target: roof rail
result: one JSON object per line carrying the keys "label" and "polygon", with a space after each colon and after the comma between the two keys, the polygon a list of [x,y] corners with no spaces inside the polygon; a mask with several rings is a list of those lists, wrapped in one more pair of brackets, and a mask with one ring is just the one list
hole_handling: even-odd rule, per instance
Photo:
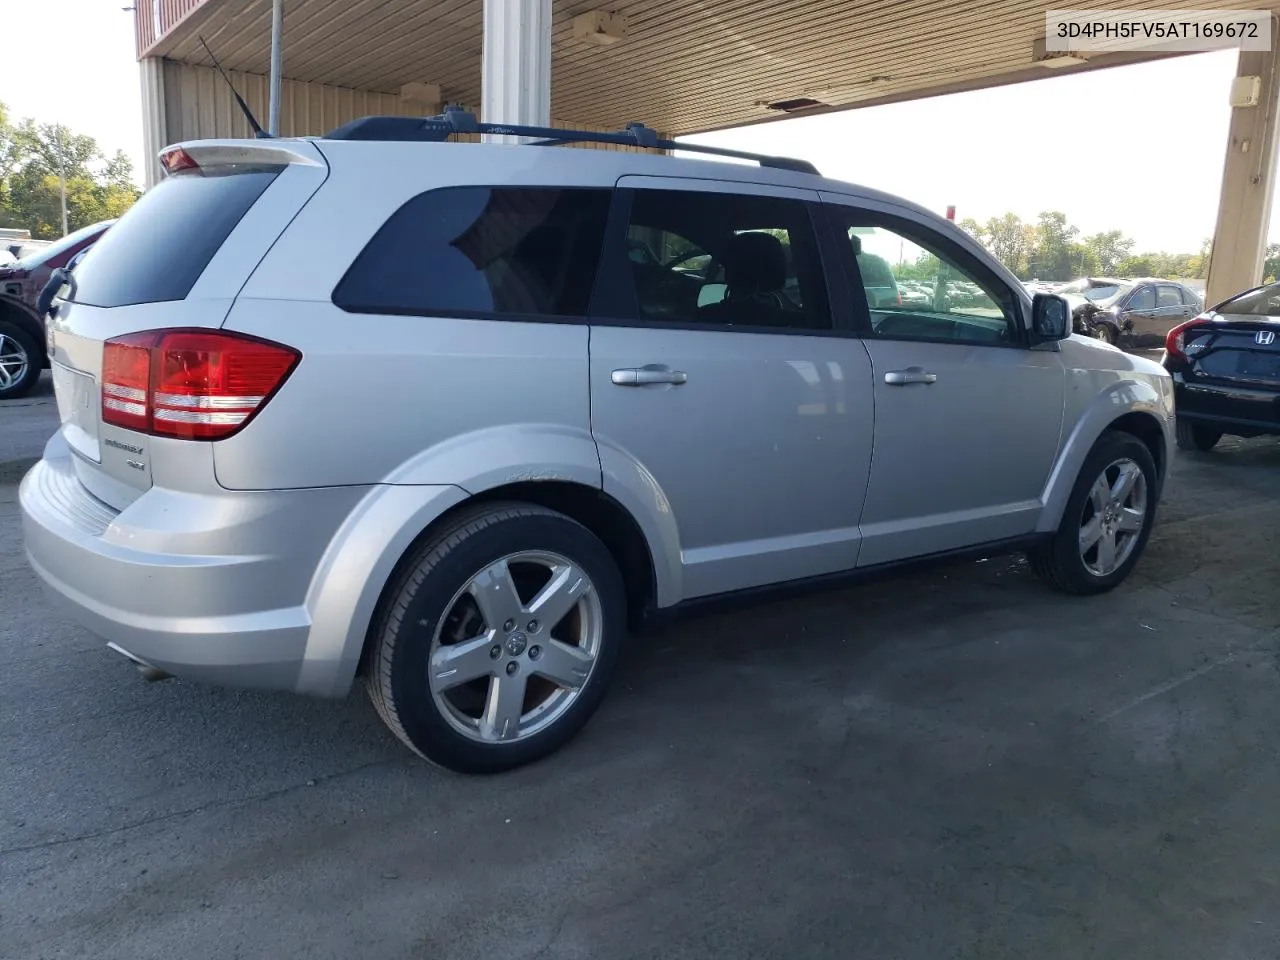
{"label": "roof rail", "polygon": [[550,146],[574,143],[599,143],[665,150],[678,150],[757,162],[760,166],[818,175],[816,167],[807,161],[658,138],[657,132],[639,123],[632,123],[620,132],[603,132],[478,122],[474,114],[456,107],[448,107],[443,114],[429,118],[369,116],[354,120],[328,133],[323,139],[335,140],[443,142],[455,134],[489,134],[532,138],[531,146]]}

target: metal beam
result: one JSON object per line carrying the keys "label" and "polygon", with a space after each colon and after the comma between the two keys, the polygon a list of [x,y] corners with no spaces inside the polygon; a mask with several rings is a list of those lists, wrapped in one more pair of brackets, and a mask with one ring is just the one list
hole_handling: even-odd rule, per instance
{"label": "metal beam", "polygon": [[1217,220],[1206,287],[1206,304],[1211,306],[1234,294],[1257,285],[1261,280],[1277,164],[1277,127],[1280,114],[1280,40],[1277,22],[1273,16],[1271,51],[1242,51],[1239,55],[1237,77],[1260,77],[1257,105],[1240,105],[1232,108]]}
{"label": "metal beam", "polygon": [[273,0],[272,12],[271,52],[268,132],[273,136],[279,136],[280,101],[283,60],[283,0]]}
{"label": "metal beam", "polygon": [[483,0],[482,83],[482,119],[486,122],[546,126],[550,125],[550,91],[552,36],[552,0]]}

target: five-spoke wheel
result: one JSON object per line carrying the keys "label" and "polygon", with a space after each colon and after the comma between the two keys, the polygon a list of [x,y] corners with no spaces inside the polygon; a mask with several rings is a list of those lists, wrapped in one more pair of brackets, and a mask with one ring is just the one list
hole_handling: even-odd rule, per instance
{"label": "five-spoke wheel", "polygon": [[607,549],[589,530],[562,514],[526,504],[496,504],[467,509],[415,551],[386,596],[366,675],[373,702],[390,728],[423,757],[464,772],[491,772],[511,768],[549,754],[577,733],[598,706],[610,681],[625,631],[624,596],[619,573]]}

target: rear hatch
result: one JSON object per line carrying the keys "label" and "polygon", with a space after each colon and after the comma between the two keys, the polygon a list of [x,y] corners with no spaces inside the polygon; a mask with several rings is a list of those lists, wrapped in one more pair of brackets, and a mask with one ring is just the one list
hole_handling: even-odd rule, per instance
{"label": "rear hatch", "polygon": [[[169,174],[151,189],[98,242],[65,285],[48,325],[53,383],[64,438],[81,482],[97,497],[120,510],[154,483],[176,486],[200,486],[204,477],[212,484],[212,458],[206,443],[159,437],[103,421],[103,370],[104,342],[143,331],[216,329],[222,325],[239,291],[272,244],[325,179],[327,169],[322,156],[309,141],[275,141],[202,141],[169,148],[163,155]],[[105,401],[119,410],[138,409],[128,405],[151,402],[139,388],[112,386]]]}

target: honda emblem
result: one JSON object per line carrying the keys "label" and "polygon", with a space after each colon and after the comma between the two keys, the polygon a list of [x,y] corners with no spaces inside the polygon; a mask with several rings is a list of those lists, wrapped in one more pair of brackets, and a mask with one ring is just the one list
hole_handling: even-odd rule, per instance
{"label": "honda emblem", "polygon": [[1257,332],[1255,340],[1258,345],[1270,345],[1275,339],[1275,334],[1273,331],[1266,330]]}

